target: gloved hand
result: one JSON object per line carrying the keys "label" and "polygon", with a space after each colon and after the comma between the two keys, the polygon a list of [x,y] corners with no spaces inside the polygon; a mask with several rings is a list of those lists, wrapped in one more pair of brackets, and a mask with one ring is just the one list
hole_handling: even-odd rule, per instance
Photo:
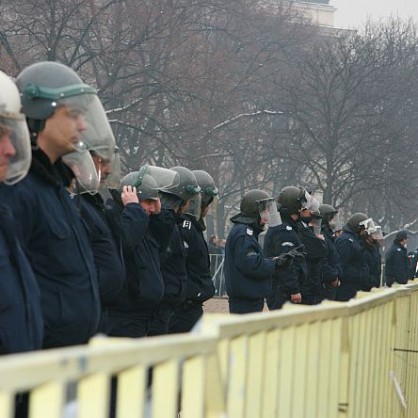
{"label": "gloved hand", "polygon": [[306,256],[306,252],[302,251],[304,250],[304,246],[303,244],[285,253],[284,253],[279,256],[273,258],[274,261],[275,259],[276,265],[276,269],[284,269],[288,267],[292,264],[294,259],[300,258],[304,258]]}
{"label": "gloved hand", "polygon": [[183,203],[182,199],[170,193],[161,192],[160,195],[160,199],[162,208],[170,210],[174,210],[176,212],[181,207]]}

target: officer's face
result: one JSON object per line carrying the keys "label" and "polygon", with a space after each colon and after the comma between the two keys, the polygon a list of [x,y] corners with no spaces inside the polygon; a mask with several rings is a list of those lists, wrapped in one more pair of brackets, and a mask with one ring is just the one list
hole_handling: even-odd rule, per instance
{"label": "officer's face", "polygon": [[100,179],[100,182],[102,185],[111,172],[111,163],[109,160],[103,159],[103,158],[96,154],[92,154],[92,158],[95,166],[96,171]]}
{"label": "officer's face", "polygon": [[72,108],[68,106],[60,106],[46,121],[44,129],[39,133],[38,140],[38,146],[50,157],[51,162],[55,162],[58,158],[76,150],[81,138],[81,133],[87,129],[87,124],[81,111],[75,108]]}
{"label": "officer's face", "polygon": [[0,182],[3,182],[6,178],[9,165],[9,159],[15,155],[16,153],[15,149],[12,144],[10,138],[10,132],[7,128],[0,125]]}
{"label": "officer's face", "polygon": [[155,200],[151,199],[146,199],[144,200],[140,200],[140,204],[144,210],[147,214],[148,215],[155,215],[160,213],[161,211],[161,204],[160,199]]}

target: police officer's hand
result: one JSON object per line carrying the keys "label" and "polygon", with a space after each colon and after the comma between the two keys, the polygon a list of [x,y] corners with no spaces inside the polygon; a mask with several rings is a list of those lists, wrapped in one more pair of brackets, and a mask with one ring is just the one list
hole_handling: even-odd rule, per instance
{"label": "police officer's hand", "polygon": [[122,201],[125,206],[130,203],[139,203],[136,187],[130,186],[123,186],[121,197]]}
{"label": "police officer's hand", "polygon": [[293,262],[293,257],[289,253],[285,253],[273,258],[276,264],[275,266],[277,271],[279,269],[284,269],[290,266]]}
{"label": "police officer's hand", "polygon": [[291,297],[291,302],[294,303],[301,303],[302,299],[302,297],[301,293],[296,293],[298,294],[292,294]]}
{"label": "police officer's hand", "polygon": [[285,253],[293,259],[301,259],[305,258],[306,254],[306,253],[304,250],[305,248],[303,244],[301,244],[301,245],[291,250],[287,253]]}
{"label": "police officer's hand", "polygon": [[332,287],[339,287],[340,285],[340,281],[337,277],[333,282],[330,283]]}

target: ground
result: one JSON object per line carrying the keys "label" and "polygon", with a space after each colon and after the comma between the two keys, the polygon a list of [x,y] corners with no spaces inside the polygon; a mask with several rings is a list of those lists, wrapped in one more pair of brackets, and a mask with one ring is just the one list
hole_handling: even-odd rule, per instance
{"label": "ground", "polygon": [[228,307],[228,298],[224,297],[216,297],[204,302],[204,312],[226,313],[228,313],[229,312]]}

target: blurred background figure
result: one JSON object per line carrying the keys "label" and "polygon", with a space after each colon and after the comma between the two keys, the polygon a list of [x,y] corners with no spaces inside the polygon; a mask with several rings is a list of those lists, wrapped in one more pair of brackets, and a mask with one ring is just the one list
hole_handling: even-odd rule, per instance
{"label": "blurred background figure", "polygon": [[407,246],[408,234],[406,230],[400,230],[396,235],[393,243],[385,255],[385,282],[387,286],[391,287],[393,283],[406,284],[408,280],[410,272],[410,262],[407,253]]}

